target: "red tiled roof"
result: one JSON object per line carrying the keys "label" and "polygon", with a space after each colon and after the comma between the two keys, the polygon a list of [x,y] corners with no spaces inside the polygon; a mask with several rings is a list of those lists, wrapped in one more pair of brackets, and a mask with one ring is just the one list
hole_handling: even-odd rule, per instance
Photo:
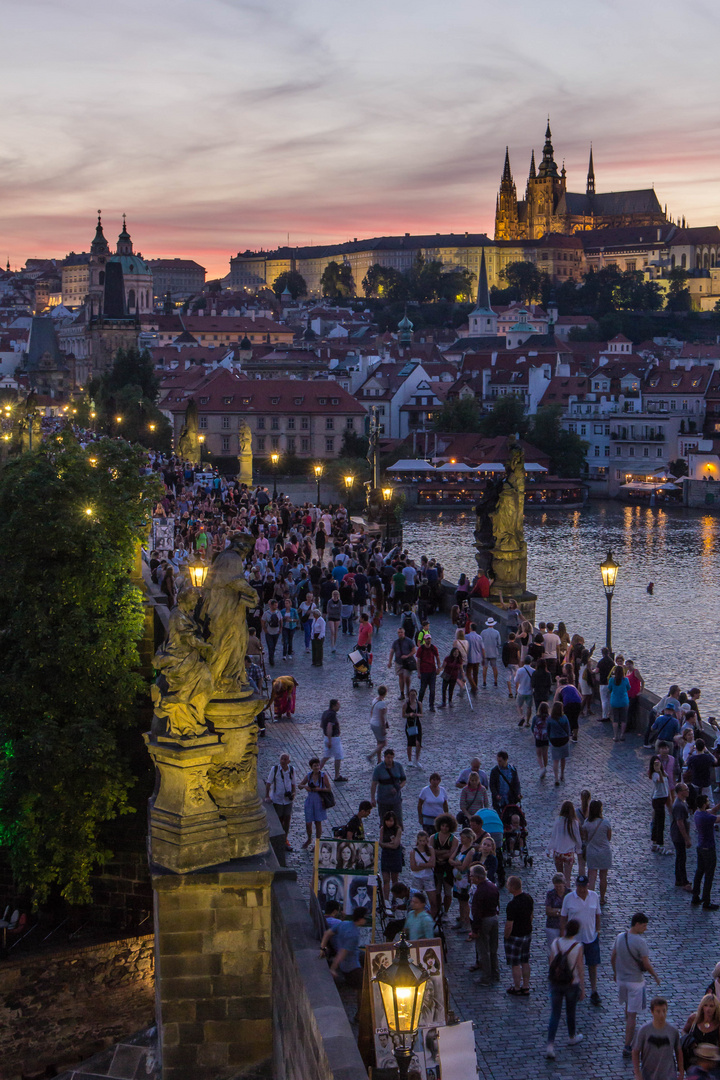
{"label": "red tiled roof", "polygon": [[652,394],[662,393],[679,394],[704,394],[710,382],[714,370],[708,366],[693,366],[689,370],[679,367],[671,369],[669,365],[661,364],[649,373],[645,383],[645,392]]}
{"label": "red tiled roof", "polygon": [[184,412],[188,396],[193,396],[200,412],[242,413],[251,414],[280,413],[291,414],[295,412],[328,414],[335,412],[364,415],[366,411],[352,396],[335,382],[328,381],[247,379],[223,368],[218,368],[209,375],[206,380],[193,388],[192,394],[187,393],[181,402],[165,400],[162,406],[172,412]]}
{"label": "red tiled roof", "polygon": [[563,376],[552,377],[540,401],[539,405],[558,404],[567,404],[571,395],[582,400],[587,392],[591,390],[591,382],[588,376]]}

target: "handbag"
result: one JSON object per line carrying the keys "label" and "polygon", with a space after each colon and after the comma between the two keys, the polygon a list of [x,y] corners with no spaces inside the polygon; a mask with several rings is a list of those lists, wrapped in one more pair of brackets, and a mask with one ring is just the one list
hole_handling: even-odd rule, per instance
{"label": "handbag", "polygon": [[332,808],[336,805],[335,797],[333,791],[322,788],[318,793],[323,806],[325,810]]}
{"label": "handbag", "polygon": [[681,1037],[680,1044],[683,1056],[683,1061],[686,1068],[692,1063],[694,1057],[694,1053],[697,1046],[697,1040],[692,1031],[686,1033]]}
{"label": "handbag", "polygon": [[401,662],[401,666],[404,670],[412,672],[417,670],[417,664],[415,658],[411,656],[403,658]]}
{"label": "handbag", "polygon": [[406,727],[406,735],[410,737],[414,737],[418,735],[419,729],[417,723],[411,725]]}

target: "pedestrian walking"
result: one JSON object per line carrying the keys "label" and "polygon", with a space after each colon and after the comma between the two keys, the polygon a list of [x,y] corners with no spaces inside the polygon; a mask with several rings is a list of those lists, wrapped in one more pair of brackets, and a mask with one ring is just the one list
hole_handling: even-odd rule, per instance
{"label": "pedestrian walking", "polygon": [[511,970],[513,982],[507,991],[508,995],[529,997],[530,993],[530,954],[533,924],[534,902],[532,897],[523,891],[521,878],[512,874],[507,880],[507,888],[511,895],[511,899],[506,907],[506,918],[504,930],[504,941],[506,964]]}
{"label": "pedestrian walking", "polygon": [[558,701],[553,704],[547,723],[547,735],[551,749],[551,757],[556,787],[564,780],[566,763],[569,756],[569,746],[571,731],[569,722],[563,711],[562,703]]}
{"label": "pedestrian walking", "polygon": [[560,919],[562,904],[567,888],[564,873],[556,872],[552,878],[552,888],[547,891],[545,900],[546,922],[546,934],[548,953],[554,940],[560,936]]}
{"label": "pedestrian walking", "polygon": [[422,633],[422,640],[416,650],[416,659],[420,683],[419,701],[422,705],[426,689],[429,696],[429,712],[435,712],[435,697],[437,676],[440,671],[439,653],[437,647],[433,644],[432,637],[428,630]]}
{"label": "pedestrian walking", "polygon": [[661,855],[670,854],[664,847],[665,814],[670,804],[668,778],[659,755],[653,755],[649,762],[648,775],[652,783],[652,810],[651,851]]}
{"label": "pedestrian walking", "polygon": [[570,800],[565,800],[562,805],[553,827],[548,843],[546,852],[548,856],[554,859],[556,870],[564,874],[566,885],[570,886],[575,857],[582,849],[582,840],[574,806]]}
{"label": "pedestrian walking", "polygon": [[329,760],[334,759],[335,773],[335,782],[347,782],[347,778],[341,775],[342,762],[344,758],[344,752],[340,734],[340,727],[337,714],[340,708],[340,703],[338,699],[331,699],[328,708],[323,713],[321,719],[321,728],[324,736],[325,754],[321,762],[321,770]]}
{"label": "pedestrian walking", "polygon": [[447,791],[441,783],[441,775],[437,772],[432,772],[426,785],[419,793],[417,808],[418,820],[421,827],[428,830],[434,829],[436,820],[439,815],[449,813],[449,809]]}
{"label": "pedestrian walking", "polygon": [[387,667],[391,669],[394,665],[395,674],[397,675],[400,692],[400,700],[404,701],[411,682],[412,672],[416,670],[417,665],[415,658],[416,649],[411,637],[407,637],[403,628],[399,627],[397,631],[397,638],[392,644]]}
{"label": "pedestrian walking", "polygon": [[376,741],[376,748],[367,755],[367,760],[372,763],[373,759],[376,759],[376,764],[380,764],[382,753],[387,743],[387,733],[389,729],[389,724],[387,718],[387,687],[383,685],[378,688],[377,695],[372,702],[370,712],[370,725],[372,733]]}
{"label": "pedestrian walking", "polygon": [[513,680],[516,693],[516,699],[517,707],[520,718],[517,726],[521,727],[530,723],[533,706],[533,687],[532,680],[535,670],[527,660],[518,669]]}
{"label": "pedestrian walking", "polygon": [[402,848],[402,828],[394,811],[390,810],[383,815],[380,831],[379,842],[381,857],[380,864],[385,901],[389,900],[391,883],[396,884],[402,871],[404,859]]}
{"label": "pedestrian walking", "polygon": [[416,844],[411,850],[409,859],[410,867],[410,888],[427,894],[431,912],[436,913],[436,889],[434,872],[435,864],[435,851],[430,842],[428,831],[422,830],[416,834]]}
{"label": "pedestrian walking", "polygon": [[668,1002],[664,997],[654,997],[650,1004],[652,1018],[651,1022],[644,1025],[636,1032],[632,1049],[632,1058],[635,1080],[682,1080],[684,1069],[683,1055],[678,1028],[667,1022]]}
{"label": "pedestrian walking", "polygon": [[494,679],[494,687],[498,686],[498,667],[497,662],[501,652],[502,642],[500,635],[496,628],[497,622],[492,616],[485,620],[485,628],[481,633],[483,656],[482,661],[483,687],[486,688],[486,678],[488,666],[492,668]]}
{"label": "pedestrian walking", "polygon": [[692,845],[689,829],[689,810],[687,802],[689,791],[688,786],[682,782],[675,787],[675,799],[671,808],[671,815],[670,834],[675,850],[675,886],[686,891],[692,892],[692,886],[688,881],[686,865],[687,851]]}
{"label": "pedestrian walking", "polygon": [[576,886],[574,891],[566,893],[561,910],[560,925],[562,934],[569,919],[577,919],[581,925],[579,935],[584,947],[584,958],[588,971],[592,991],[590,997],[591,1003],[598,1006],[602,1003],[597,988],[597,968],[601,961],[599,934],[601,926],[601,915],[599,898],[596,892],[588,890],[588,878],[582,875],[576,878]]}
{"label": "pedestrian walking", "polygon": [[458,681],[462,679],[463,659],[460,651],[456,644],[451,648],[450,652],[444,659],[442,667],[442,700],[439,708],[445,708],[446,704],[451,706],[454,689]]}
{"label": "pedestrian walking", "polygon": [[478,678],[480,665],[483,663],[484,655],[483,641],[481,635],[477,633],[477,625],[473,622],[470,626],[465,638],[467,645],[467,652],[466,673],[470,688],[473,693],[477,693],[478,689]]}
{"label": "pedestrian walking", "polygon": [[561,1017],[563,1002],[565,1006],[568,1032],[568,1045],[573,1046],[579,1044],[584,1036],[576,1031],[576,1003],[584,998],[585,990],[583,957],[584,951],[583,943],[579,936],[581,929],[580,922],[576,919],[569,919],[565,925],[563,934],[554,940],[550,947],[548,977],[551,1007],[551,1013],[548,1028],[546,1058],[555,1059],[556,1055],[554,1043]]}
{"label": "pedestrian walking", "polygon": [[548,702],[552,689],[553,682],[550,674],[547,669],[546,662],[542,659],[538,659],[531,678],[531,682],[533,698],[536,710],[542,702]]}
{"label": "pedestrian walking", "polygon": [[293,851],[288,838],[291,822],[293,805],[297,790],[295,775],[290,756],[287,752],[282,752],[279,758],[279,763],[271,768],[266,781],[266,801],[271,802],[285,834],[285,846],[287,851]]}
{"label": "pedestrian walking", "polygon": [[474,863],[470,869],[470,881],[472,889],[471,912],[471,937],[475,940],[476,960],[470,970],[476,970],[480,973],[476,981],[478,985],[487,986],[500,981],[498,958],[498,937],[499,891],[496,885],[488,880],[485,867]]}
{"label": "pedestrian walking", "polygon": [[612,948],[611,959],[613,975],[618,987],[618,998],[625,1011],[625,1037],[623,1054],[631,1056],[637,1016],[646,1006],[646,990],[644,978],[645,971],[651,974],[659,986],[660,980],[650,960],[649,949],[644,937],[648,924],[648,918],[644,913],[638,912],[632,916],[630,930],[619,933]]}
{"label": "pedestrian walking", "polygon": [[612,851],[610,843],[612,836],[611,822],[604,817],[602,801],[594,800],[589,804],[588,815],[581,829],[581,833],[584,843],[589,889],[594,891],[596,882],[599,876],[599,896],[601,905],[606,902],[608,873],[612,866]]}
{"label": "pedestrian walking", "polygon": [[373,807],[377,807],[380,821],[388,810],[394,811],[400,824],[403,825],[402,810],[402,791],[407,781],[403,766],[395,762],[395,752],[390,748],[386,748],[383,753],[383,761],[375,767],[372,775],[370,801]]}
{"label": "pedestrian walking", "polygon": [[[423,709],[418,699],[418,694],[416,688],[409,688],[407,698],[404,704],[402,713],[405,724],[405,729],[407,748],[408,765],[420,769],[420,755],[422,748],[422,726],[421,717]],[[415,761],[412,760],[413,748],[415,752]]]}
{"label": "pedestrian walking", "polygon": [[318,608],[314,608],[312,614],[311,637],[312,659],[312,666],[320,667],[323,666],[323,660],[324,642],[326,630],[326,623]]}
{"label": "pedestrian walking", "polygon": [[274,666],[275,662],[275,654],[282,627],[282,616],[279,611],[277,601],[273,599],[269,603],[267,611],[263,614],[262,621],[262,629],[265,634],[265,638],[268,651],[269,662],[270,666]]}
{"label": "pedestrian walking", "polygon": [[304,806],[304,812],[307,835],[307,841],[302,845],[304,849],[309,848],[312,842],[312,827],[314,823],[317,840],[322,837],[322,824],[327,818],[326,802],[332,794],[329,778],[320,768],[320,758],[314,757],[308,761],[310,771],[298,785],[298,789],[307,789],[307,794]]}
{"label": "pedestrian walking", "polygon": [[582,706],[582,697],[576,687],[565,678],[561,676],[555,696],[555,702],[561,702],[563,709],[563,713],[568,719],[572,741],[577,742],[579,727],[578,720]]}
{"label": "pedestrian walking", "polygon": [[611,717],[614,731],[613,741],[625,741],[625,734],[627,726],[629,705],[630,705],[630,683],[625,674],[623,667],[617,664],[609,680]]}
{"label": "pedestrian walking", "polygon": [[[711,894],[716,864],[715,825],[718,820],[716,812],[720,809],[720,803],[710,809],[707,797],[701,794],[696,801],[696,809],[694,815],[694,821],[697,837],[696,856],[697,854],[696,872],[694,877],[691,903],[696,906],[702,904],[705,910],[718,910],[719,905],[711,901]],[[700,893],[702,886],[703,894],[701,900]]]}
{"label": "pedestrian walking", "polygon": [[[531,730],[534,737],[537,761],[540,766],[540,778],[544,779],[547,771],[549,747],[548,726],[550,711],[547,702],[541,701],[531,724]],[[522,719],[519,726],[522,726]]]}

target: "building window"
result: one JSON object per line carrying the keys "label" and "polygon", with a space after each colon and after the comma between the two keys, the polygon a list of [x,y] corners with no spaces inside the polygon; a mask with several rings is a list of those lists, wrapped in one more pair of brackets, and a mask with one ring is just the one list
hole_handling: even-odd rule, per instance
{"label": "building window", "polygon": [[325,449],[327,453],[334,453],[334,438],[330,437],[331,438],[326,438],[325,443]]}
{"label": "building window", "polygon": [[600,456],[600,447],[595,445],[594,450],[594,454],[595,458]]}
{"label": "building window", "polygon": [[628,449],[628,456],[633,457],[635,456],[635,450],[634,446],[630,446]]}
{"label": "building window", "polygon": [[263,417],[258,417],[257,422],[257,429],[260,430],[265,430],[265,418]]}
{"label": "building window", "polygon": [[207,430],[207,416],[199,416],[199,428],[203,430]]}
{"label": "building window", "polygon": [[290,430],[295,430],[295,418],[290,416],[287,420],[287,429]]}
{"label": "building window", "polygon": [[228,416],[223,416],[222,419],[222,428],[225,429],[230,429],[230,417]]}
{"label": "building window", "polygon": [[335,406],[339,405],[339,398],[331,398],[330,401],[331,401],[331,405]]}
{"label": "building window", "polygon": [[301,417],[301,430],[309,430],[309,417]]}
{"label": "building window", "polygon": [[354,431],[354,418],[348,417],[346,420],[346,429],[350,431]]}
{"label": "building window", "polygon": [[271,437],[271,446],[273,450],[278,450],[279,448],[279,438],[275,436]]}
{"label": "building window", "polygon": [[677,404],[675,400],[671,400],[670,405],[670,407],[671,411],[672,411],[676,410]]}
{"label": "building window", "polygon": [[327,398],[323,397],[319,398],[318,399],[318,404],[322,406],[326,405],[327,403]]}
{"label": "building window", "polygon": [[649,457],[649,447],[644,447],[643,450],[643,456],[645,457]]}
{"label": "building window", "polygon": [[258,451],[265,451],[265,436],[261,436],[257,438],[257,447]]}
{"label": "building window", "polygon": [[295,454],[296,450],[296,441],[294,437],[288,437],[286,441],[286,446],[287,452],[291,454]]}
{"label": "building window", "polygon": [[221,442],[221,448],[223,452],[228,452],[230,449],[230,436],[223,436]]}
{"label": "building window", "polygon": [[586,426],[587,425],[583,424],[580,427],[580,433],[583,437],[586,433]]}
{"label": "building window", "polygon": [[330,417],[327,417],[325,423],[326,431],[330,431],[334,430],[334,418]]}
{"label": "building window", "polygon": [[305,452],[309,451],[310,445],[309,447],[310,441],[308,437],[302,437],[301,440],[301,451]]}
{"label": "building window", "polygon": [[656,452],[656,456],[659,458],[663,457],[662,456],[662,448],[657,448]]}
{"label": "building window", "polygon": [[279,419],[276,417],[271,417],[271,430],[275,431],[279,430]]}
{"label": "building window", "polygon": [[608,457],[610,456],[610,448],[611,447],[607,446],[605,448],[605,456]]}

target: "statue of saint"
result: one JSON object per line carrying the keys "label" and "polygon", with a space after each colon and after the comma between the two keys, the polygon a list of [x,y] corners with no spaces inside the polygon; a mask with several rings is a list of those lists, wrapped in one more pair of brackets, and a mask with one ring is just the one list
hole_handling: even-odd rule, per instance
{"label": "statue of saint", "polygon": [[242,420],[239,427],[238,436],[239,452],[238,456],[239,470],[238,480],[241,484],[245,484],[249,487],[252,487],[253,464],[252,439],[252,433],[250,428],[246,421]]}
{"label": "statue of saint", "polygon": [[525,467],[523,449],[511,440],[505,474],[501,479],[491,482],[476,507],[476,526],[475,533],[478,567],[494,580],[491,597],[494,601],[503,593],[509,596],[522,595],[526,589],[527,551],[524,534]]}
{"label": "statue of saint", "polygon": [[210,663],[216,693],[231,692],[250,686],[245,669],[245,657],[248,643],[247,610],[260,604],[258,595],[245,579],[244,566],[245,559],[254,546],[254,536],[242,532],[233,536],[229,547],[218,555],[209,570],[204,586],[205,599],[201,609],[201,617],[208,620],[209,642],[215,647]]}
{"label": "statue of saint", "polygon": [[177,605],[170,613],[167,640],[154,656],[158,674],[152,693],[156,720],[164,722],[165,734],[183,738],[195,737],[207,730],[204,715],[205,707],[213,692],[213,678],[209,663],[215,651],[213,645],[205,641],[201,628],[193,614],[200,595],[197,589],[187,588],[180,592]]}
{"label": "statue of saint", "polygon": [[512,443],[506,465],[506,474],[500,485],[496,505],[489,515],[492,522],[495,549],[502,551],[520,551],[524,545],[524,512],[525,478],[524,453],[518,445]]}
{"label": "statue of saint", "polygon": [[201,458],[198,431],[198,410],[194,399],[190,398],[187,405],[185,415],[185,421],[179,437],[177,449],[179,456],[184,460],[199,465]]}

